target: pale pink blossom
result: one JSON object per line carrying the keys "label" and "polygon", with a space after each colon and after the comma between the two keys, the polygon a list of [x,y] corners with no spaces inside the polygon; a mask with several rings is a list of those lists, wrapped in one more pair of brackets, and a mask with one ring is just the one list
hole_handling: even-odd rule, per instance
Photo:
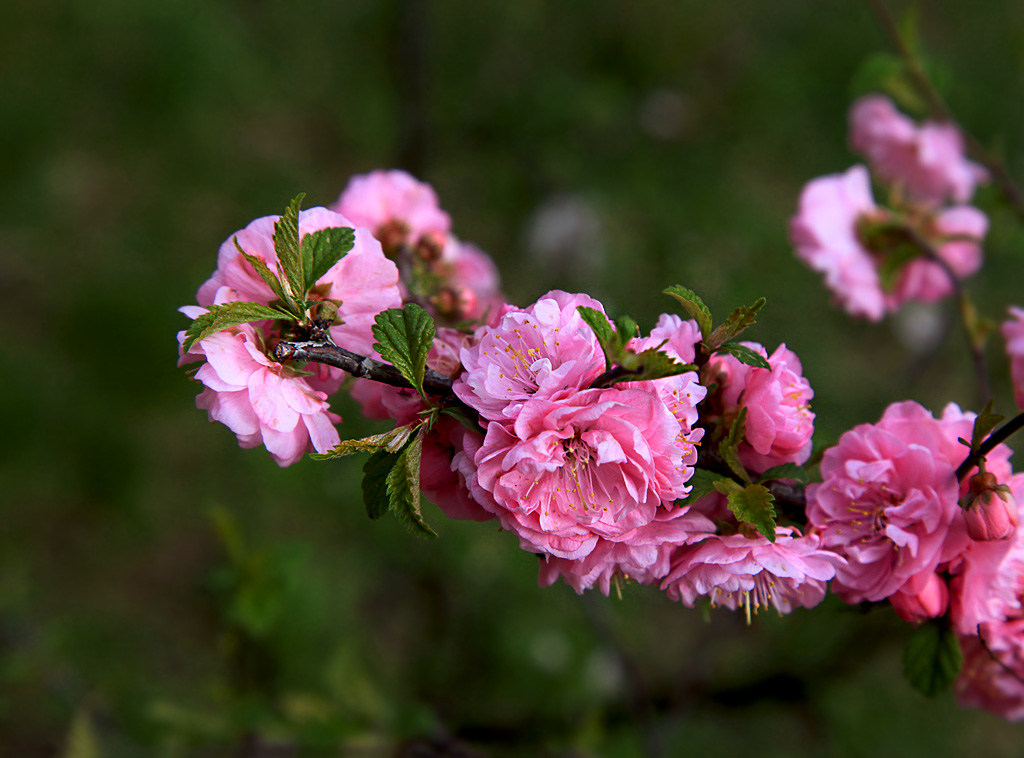
{"label": "pale pink blossom", "polygon": [[711,536],[693,545],[678,549],[673,559],[671,571],[661,584],[671,598],[691,608],[701,598],[709,598],[713,606],[723,606],[733,609],[742,608],[755,613],[762,608],[774,608],[781,614],[790,612],[795,607],[814,607],[824,598],[828,581],[835,576],[837,568],[845,564],[845,560],[833,552],[821,549],[819,536],[812,532],[805,535],[790,527],[777,527],[774,544],[761,534],[740,532],[724,536]]}
{"label": "pale pink blossom", "polygon": [[406,172],[399,170],[377,170],[368,174],[353,176],[332,208],[350,219],[358,226],[367,228],[390,248],[394,244],[415,243],[424,235],[439,233],[444,237],[450,230],[451,223],[448,214],[441,209],[435,191],[427,184],[419,181]]}
{"label": "pale pink blossom", "polygon": [[790,236],[798,258],[814,270],[824,274],[825,283],[841,306],[852,315],[878,322],[886,313],[886,303],[875,261],[858,236],[858,223],[861,218],[875,215],[879,211],[872,198],[868,171],[862,166],[854,166],[844,174],[820,177],[807,184],[801,193],[798,212],[790,221]]}
{"label": "pale pink blossom", "polygon": [[709,361],[707,372],[709,379],[719,385],[719,401],[723,415],[732,415],[741,408],[746,408],[745,441],[738,449],[741,462],[753,472],[760,473],[772,467],[788,463],[803,464],[810,457],[815,416],[809,405],[813,392],[808,381],[802,374],[802,366],[797,355],[782,344],[769,357],[764,347],[756,343],[742,343],[767,359],[772,370],[749,366],[730,355],[716,355]]}
{"label": "pale pink blossom", "polygon": [[[201,356],[206,359],[194,377],[206,386],[196,400],[197,407],[207,410],[211,420],[223,423],[235,433],[242,448],[250,448],[263,444],[280,466],[292,465],[308,451],[328,452],[340,442],[339,436],[334,424],[341,421],[340,416],[330,412],[326,394],[311,387],[307,379],[268,357],[263,351],[264,340],[252,324],[245,324],[219,332],[192,344],[189,356]],[[180,309],[193,319],[207,309],[192,306]],[[179,336],[179,344],[184,338],[183,331]]]}
{"label": "pale pink blossom", "polygon": [[846,603],[884,600],[905,586],[915,575],[933,572],[941,561],[943,547],[958,507],[959,488],[954,466],[944,452],[950,446],[942,425],[929,412],[917,404],[909,401],[890,405],[877,424],[863,424],[843,434],[837,446],[826,451],[821,466],[822,483],[808,486],[808,522],[822,531],[822,545],[848,558],[848,564],[839,568],[833,588]]}
{"label": "pale pink blossom", "polygon": [[629,543],[643,527],[674,512],[674,501],[687,495],[692,466],[684,464],[684,458],[693,455],[692,445],[679,444],[680,423],[652,389],[614,388],[556,392],[550,397],[535,397],[520,404],[513,423],[489,422],[483,445],[475,452],[473,477],[477,486],[487,494],[477,501],[496,515],[503,527],[516,533],[525,549],[574,560],[592,553],[600,539]]}
{"label": "pale pink blossom", "polygon": [[[340,301],[338,314],[341,324],[331,327],[330,333],[336,344],[363,355],[371,353],[374,340],[371,330],[375,315],[384,310],[401,306],[401,295],[398,288],[398,272],[394,263],[385,258],[380,245],[366,229],[354,228],[354,246],[316,283],[316,293],[320,298]],[[268,216],[253,221],[222,244],[218,253],[218,267],[209,280],[200,287],[197,293],[197,301],[204,306],[213,305],[219,288],[226,286],[234,290],[234,299],[267,304],[276,299],[276,295],[239,252],[234,241],[247,253],[263,261],[276,274],[278,261],[273,242],[274,226],[280,216]],[[356,227],[350,219],[324,208],[313,208],[299,212],[299,229],[300,239],[312,232],[331,227]],[[341,378],[338,371],[334,369],[335,385],[328,393],[336,390]]]}
{"label": "pale pink blossom", "polygon": [[981,635],[965,635],[960,638],[964,661],[959,675],[954,685],[957,701],[961,706],[983,709],[1012,721],[1024,720],[1024,619],[1018,618],[1006,622],[987,624],[981,628]]}
{"label": "pale pink blossom", "polygon": [[884,181],[899,185],[911,200],[941,203],[949,201],[964,202],[969,200],[977,184],[988,181],[984,168],[966,159],[963,136],[954,124],[927,121],[919,125],[897,111],[889,98],[879,95],[869,95],[860,99],[853,105],[850,115],[850,145],[866,157],[877,175]]}
{"label": "pale pink blossom", "polygon": [[602,304],[586,295],[551,291],[527,309],[505,308],[498,314],[497,324],[477,329],[475,343],[461,351],[461,361],[466,371],[454,383],[454,393],[489,421],[512,421],[516,419],[523,404],[533,398],[550,398],[561,392],[574,392],[585,388],[605,370],[605,359],[595,334],[578,313],[577,306],[587,306],[603,312]]}
{"label": "pale pink blossom", "polygon": [[1001,330],[1006,343],[1006,350],[1010,360],[1011,379],[1013,383],[1015,399],[1018,407],[1024,409],[1024,309],[1012,305],[1009,309],[1010,317],[1001,325]]}
{"label": "pale pink blossom", "polygon": [[[938,211],[929,223],[929,241],[938,256],[943,259],[958,280],[962,280],[973,274],[980,268],[982,261],[981,243],[987,233],[988,223],[987,216],[976,208],[969,206],[956,206]],[[912,260],[903,267],[886,299],[888,310],[893,311],[907,301],[934,302],[954,294],[954,285],[947,271],[935,262],[920,257]]]}

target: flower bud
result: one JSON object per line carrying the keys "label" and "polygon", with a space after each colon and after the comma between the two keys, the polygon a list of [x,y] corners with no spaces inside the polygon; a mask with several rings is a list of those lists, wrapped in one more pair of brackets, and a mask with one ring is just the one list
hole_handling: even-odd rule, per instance
{"label": "flower bud", "polygon": [[378,228],[374,235],[380,243],[386,256],[393,257],[398,250],[407,240],[409,232],[408,226],[400,220],[394,219],[382,225]]}
{"label": "flower bud", "polygon": [[432,262],[439,260],[443,254],[446,240],[446,236],[444,232],[439,230],[431,230],[421,235],[416,245],[416,253],[423,261]]}
{"label": "flower bud", "polygon": [[1018,523],[1018,511],[1014,496],[1007,486],[999,484],[995,476],[987,472],[982,472],[971,477],[969,492],[965,499],[964,516],[969,536],[976,541],[990,541],[1006,539],[1015,533]]}
{"label": "flower bud", "polygon": [[923,576],[919,574],[913,578],[902,588],[889,598],[897,616],[910,623],[917,623],[940,616],[946,612],[949,599],[949,592],[946,583],[938,574],[932,572]]}

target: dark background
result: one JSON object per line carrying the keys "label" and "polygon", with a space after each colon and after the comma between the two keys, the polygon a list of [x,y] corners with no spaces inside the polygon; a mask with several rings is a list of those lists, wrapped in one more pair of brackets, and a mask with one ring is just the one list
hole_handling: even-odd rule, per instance
{"label": "dark background", "polygon": [[[3,345],[0,558],[0,756],[432,755],[851,755],[892,756],[1019,755],[1022,732],[994,716],[958,709],[949,694],[927,701],[902,681],[900,656],[911,629],[886,611],[861,616],[835,602],[782,619],[764,614],[748,629],[737,614],[684,609],[652,588],[629,586],[621,600],[536,586],[536,561],[492,525],[448,522],[431,506],[426,515],[442,539],[418,541],[393,520],[369,523],[359,498],[360,459],[280,468],[259,451],[241,451],[230,432],[193,407],[197,388],[176,365],[175,333],[188,322],[178,312],[214,268],[218,244],[255,217],[279,212],[301,190],[308,206],[332,203],[353,173],[402,165],[434,185],[459,234],[496,257],[511,301],[526,305],[548,289],[584,290],[649,327],[673,303],[658,292],[676,282],[697,290],[719,316],[764,294],[769,303],[749,338],[795,349],[813,386],[821,446],[900,399],[914,398],[937,412],[948,400],[976,408],[966,349],[956,328],[933,354],[920,334],[950,316],[949,308],[917,309],[878,326],[852,321],[832,308],[818,277],[795,261],[786,228],[804,182],[851,166],[845,119],[863,61],[888,45],[870,6],[851,0],[584,2],[177,0],[173,2],[8,0],[0,6],[0,289],[8,326]],[[1024,5],[1009,0],[967,4],[947,0],[922,4],[918,28],[958,120],[1024,177]],[[969,284],[983,312],[995,318],[1020,297],[1022,229],[989,189],[977,201],[993,216],[985,270]],[[1001,340],[988,351],[1001,410],[1013,410]],[[338,398],[345,436],[376,430],[347,398]]]}

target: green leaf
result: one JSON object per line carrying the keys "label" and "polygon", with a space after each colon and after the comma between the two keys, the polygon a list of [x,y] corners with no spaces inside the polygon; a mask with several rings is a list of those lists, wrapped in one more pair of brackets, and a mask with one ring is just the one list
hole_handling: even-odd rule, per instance
{"label": "green leaf", "polygon": [[[775,531],[775,511],[773,506],[774,498],[767,488],[759,484],[750,484],[745,487],[730,487],[723,494],[727,495],[730,510],[738,519],[753,526],[773,544],[776,538]],[[724,488],[716,484],[716,488],[721,492]]]}
{"label": "green leaf", "polygon": [[606,371],[612,367],[614,350],[609,347],[617,343],[615,330],[605,314],[596,309],[585,306],[578,306],[577,309],[581,317],[593,330],[604,353],[606,361]]}
{"label": "green leaf", "polygon": [[798,464],[792,463],[787,463],[781,465],[772,467],[767,470],[759,477],[758,482],[761,483],[783,479],[790,479],[798,481],[805,484],[809,478],[804,468]]}
{"label": "green leaf", "polygon": [[753,305],[736,308],[724,322],[714,329],[706,342],[708,347],[712,352],[720,345],[732,340],[755,322],[756,315],[767,301],[762,296]]}
{"label": "green leaf", "polygon": [[615,320],[616,333],[619,343],[624,346],[632,339],[638,336],[639,328],[635,320],[627,315],[624,315]]}
{"label": "green leaf", "polygon": [[704,469],[696,468],[688,483],[691,487],[691,491],[687,497],[688,500],[695,500],[717,491],[716,486],[716,482],[731,482],[738,487],[739,485],[726,477]]}
{"label": "green leaf", "polygon": [[302,238],[300,246],[305,276],[303,295],[323,276],[354,246],[354,229],[346,227],[331,227],[309,233]]}
{"label": "green leaf", "polygon": [[387,487],[387,479],[398,458],[398,454],[393,454],[383,451],[377,451],[364,463],[362,489],[364,505],[370,519],[377,520],[388,510],[390,503]]}
{"label": "green leaf", "polygon": [[464,427],[468,430],[479,434],[485,431],[481,426],[477,416],[471,415],[463,408],[456,406],[442,408],[440,412],[455,419]]}
{"label": "green leaf", "polygon": [[284,275],[284,289],[296,300],[303,299],[306,291],[302,256],[300,248],[299,225],[299,210],[304,194],[300,194],[293,199],[274,226],[274,247]]}
{"label": "green leaf", "polygon": [[415,535],[432,539],[438,535],[425,523],[421,513],[420,482],[420,466],[423,442],[422,434],[417,434],[398,455],[394,465],[386,478],[387,491],[390,502],[390,509]]}
{"label": "green leaf", "polygon": [[263,260],[246,252],[240,245],[237,236],[234,236],[233,242],[237,250],[241,254],[254,270],[267,284],[271,289],[277,298],[287,303],[290,302],[277,275],[273,273]]}
{"label": "green leaf", "polygon": [[397,427],[389,431],[359,439],[342,441],[329,452],[321,454],[317,453],[309,454],[313,460],[325,460],[344,457],[363,452],[374,453],[382,451],[397,454],[402,447],[407,443],[414,431],[419,428],[420,423],[415,423]]}
{"label": "green leaf", "polygon": [[701,298],[692,291],[680,285],[674,285],[663,291],[677,300],[697,323],[703,339],[707,340],[710,336],[712,331],[712,317],[710,311]]}
{"label": "green leaf", "polygon": [[972,441],[970,446],[972,451],[976,451],[993,430],[1006,418],[1002,415],[994,413],[994,401],[990,400],[975,419],[972,436]]}
{"label": "green leaf", "polygon": [[186,353],[194,342],[202,340],[220,331],[243,324],[257,321],[282,319],[295,321],[294,316],[280,309],[252,302],[230,302],[222,305],[210,306],[208,312],[195,318],[186,330],[183,349]]}
{"label": "green leaf", "polygon": [[921,625],[911,638],[904,652],[903,661],[904,675],[913,688],[925,695],[931,697],[946,690],[953,684],[961,669],[963,657],[958,638],[947,622],[940,618]]}
{"label": "green leaf", "polygon": [[377,341],[374,346],[383,359],[393,364],[410,383],[426,399],[423,386],[427,357],[435,335],[435,328],[432,318],[423,308],[413,303],[408,303],[401,309],[390,309],[377,314],[372,332]]}
{"label": "green leaf", "polygon": [[920,257],[921,253],[917,247],[909,244],[899,244],[890,248],[882,260],[878,270],[879,281],[883,290],[890,293],[895,288],[904,269],[910,262]]}
{"label": "green leaf", "polygon": [[747,409],[743,407],[739,412],[729,431],[728,436],[719,443],[719,453],[732,472],[747,484],[751,483],[750,476],[740,461],[737,452],[739,445],[743,442],[745,435],[745,421]]}
{"label": "green leaf", "polygon": [[636,354],[630,353],[630,355],[635,355],[632,368],[632,374],[614,378],[612,382],[629,381],[652,380],[677,375],[691,371],[695,371],[697,367],[693,364],[683,364],[678,362],[665,352],[654,349],[649,349]]}
{"label": "green leaf", "polygon": [[718,348],[713,352],[730,354],[742,363],[755,367],[771,370],[771,365],[765,358],[751,348],[736,342],[727,342],[717,347]]}

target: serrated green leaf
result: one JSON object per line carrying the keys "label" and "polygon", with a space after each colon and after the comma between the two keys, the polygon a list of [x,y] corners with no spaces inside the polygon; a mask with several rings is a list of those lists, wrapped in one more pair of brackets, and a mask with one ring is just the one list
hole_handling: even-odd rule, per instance
{"label": "serrated green leaf", "polygon": [[426,524],[421,512],[420,481],[420,466],[423,442],[422,435],[418,433],[398,455],[398,459],[387,476],[386,482],[391,511],[416,535],[427,538],[433,538],[438,535]]}
{"label": "serrated green leaf", "polygon": [[442,414],[452,417],[468,430],[479,434],[485,431],[481,426],[477,416],[471,416],[465,409],[456,406],[445,407],[440,410]]}
{"label": "serrated green leaf", "polygon": [[331,227],[309,233],[302,238],[300,246],[305,276],[303,295],[343,257],[354,245],[354,229],[347,227]]}
{"label": "serrated green leaf", "polygon": [[186,330],[183,351],[187,352],[194,342],[202,340],[220,331],[247,323],[268,320],[294,320],[294,316],[280,309],[252,302],[231,302],[221,305],[210,306],[208,312],[195,318]]}
{"label": "serrated green leaf", "polygon": [[701,298],[692,291],[680,285],[673,285],[662,292],[673,297],[685,308],[688,313],[697,323],[703,339],[708,339],[712,331],[712,314]]}
{"label": "serrated green leaf", "polygon": [[753,526],[771,542],[775,542],[776,537],[775,533],[776,525],[775,521],[774,498],[767,488],[759,484],[750,484],[743,488],[736,487],[727,493],[729,508],[737,519]]}
{"label": "serrated green leaf", "polygon": [[637,353],[626,353],[632,359],[624,363],[624,368],[629,369],[632,373],[613,378],[609,384],[627,381],[638,381],[653,380],[677,375],[696,370],[696,365],[678,363],[667,353],[654,349],[650,349]]}
{"label": "serrated green leaf", "polygon": [[977,450],[984,441],[989,435],[1005,418],[1004,416],[994,412],[994,401],[990,400],[978,415],[975,420],[972,435],[972,442],[970,446],[973,451]]}
{"label": "serrated green leaf", "polygon": [[638,336],[639,330],[638,323],[628,315],[624,315],[615,320],[616,334],[621,345],[625,346],[632,339]]}
{"label": "serrated green leaf", "polygon": [[733,311],[725,321],[713,330],[710,336],[706,341],[707,346],[712,352],[720,345],[734,339],[747,328],[755,323],[755,318],[760,309],[765,305],[766,301],[762,296],[753,305],[740,307]]}
{"label": "serrated green leaf", "polygon": [[232,241],[238,251],[250,265],[253,269],[268,285],[276,297],[284,302],[290,302],[278,277],[266,264],[262,259],[248,253],[243,249],[235,236]]}
{"label": "serrated green leaf", "polygon": [[698,499],[718,490],[716,484],[718,482],[729,482],[738,487],[739,485],[726,477],[704,469],[695,468],[691,478],[687,483],[691,488],[690,492],[686,499],[691,500]]}
{"label": "serrated green leaf", "polygon": [[908,642],[903,658],[904,675],[913,688],[927,696],[931,697],[948,689],[958,676],[963,662],[963,657],[957,635],[943,619],[937,619],[921,625]]}
{"label": "serrated green leaf", "polygon": [[772,467],[767,470],[759,477],[758,482],[761,483],[783,479],[789,479],[798,481],[805,484],[809,478],[803,467],[794,463],[788,463]]}
{"label": "serrated green leaf", "polygon": [[414,431],[419,427],[419,423],[415,423],[397,427],[386,432],[359,439],[342,441],[330,451],[326,453],[312,453],[309,457],[315,460],[325,460],[344,457],[358,453],[375,453],[381,451],[397,454],[402,447],[406,444]]}
{"label": "serrated green leaf", "polygon": [[596,309],[585,306],[578,306],[577,310],[582,318],[593,330],[604,353],[606,362],[606,370],[610,369],[613,363],[613,355],[616,351],[612,347],[616,342],[616,334],[614,328],[604,313]]}
{"label": "serrated green leaf", "polygon": [[273,240],[275,249],[284,277],[283,283],[285,290],[295,300],[303,299],[306,291],[302,256],[300,248],[299,225],[299,211],[304,194],[300,194],[293,199],[274,226]]}
{"label": "serrated green leaf", "polygon": [[398,454],[392,454],[385,451],[377,451],[363,465],[362,493],[365,508],[370,519],[377,520],[388,510],[390,502],[387,489],[387,479],[398,458]]}
{"label": "serrated green leaf", "polygon": [[377,341],[374,346],[383,359],[393,364],[418,392],[426,399],[423,389],[423,383],[428,353],[431,349],[436,331],[432,318],[423,308],[413,303],[408,303],[401,309],[390,309],[377,314],[372,332]]}
{"label": "serrated green leaf", "polygon": [[745,421],[747,409],[743,407],[739,412],[731,427],[727,436],[719,444],[719,454],[734,474],[747,484],[751,483],[750,476],[741,462],[738,455],[738,447],[743,442],[745,435]]}
{"label": "serrated green leaf", "polygon": [[771,370],[771,366],[767,359],[766,359],[754,350],[740,343],[732,342],[727,342],[717,347],[716,352],[730,354],[742,363],[758,368]]}

